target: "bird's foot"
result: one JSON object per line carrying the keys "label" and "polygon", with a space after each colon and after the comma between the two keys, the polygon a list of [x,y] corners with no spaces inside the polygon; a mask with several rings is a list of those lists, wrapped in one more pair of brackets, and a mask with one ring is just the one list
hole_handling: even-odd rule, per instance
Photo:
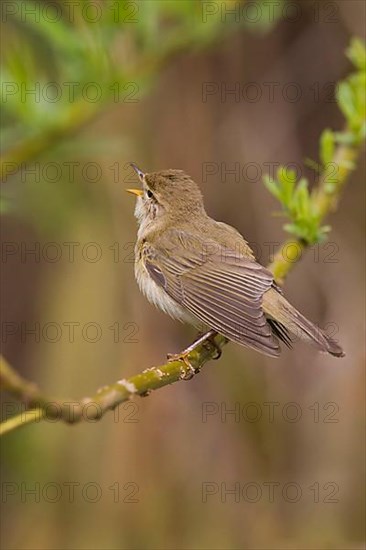
{"label": "bird's foot", "polygon": [[218,334],[216,332],[210,331],[212,333],[208,335],[203,343],[203,345],[207,347],[210,346],[214,348],[216,352],[216,355],[212,357],[213,360],[217,360],[221,357],[222,353],[220,346],[216,343],[215,338]]}
{"label": "bird's foot", "polygon": [[181,379],[190,380],[193,376],[199,372],[200,367],[195,369],[192,365],[189,359],[189,355],[200,345],[202,345],[210,348],[214,347],[216,354],[212,359],[216,360],[220,358],[221,354],[221,349],[215,341],[215,337],[217,336],[217,331],[211,330],[200,336],[193,343],[181,352],[176,354],[168,354],[167,357],[169,362],[176,361],[182,361],[188,368],[187,372],[185,372]]}
{"label": "bird's foot", "polygon": [[184,350],[183,352],[177,353],[171,353],[167,354],[167,356],[168,362],[181,361],[185,364],[188,369],[182,376],[181,379],[184,380],[188,380],[192,379],[195,374],[197,374],[198,370],[194,369],[192,365],[189,360],[189,355],[191,351],[192,350]]}

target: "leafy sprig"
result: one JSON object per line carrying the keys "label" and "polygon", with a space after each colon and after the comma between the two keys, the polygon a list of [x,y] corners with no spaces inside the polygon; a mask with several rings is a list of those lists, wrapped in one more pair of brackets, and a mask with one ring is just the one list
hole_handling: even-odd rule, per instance
{"label": "leafy sprig", "polygon": [[326,233],[330,230],[330,226],[320,226],[319,213],[311,200],[311,195],[309,191],[309,181],[305,178],[301,178],[298,182],[296,172],[281,165],[277,171],[277,176],[275,180],[265,175],[264,182],[267,188],[271,193],[281,204],[283,209],[283,213],[292,221],[284,225],[284,229],[289,233],[310,244],[322,241],[325,237]]}
{"label": "leafy sprig", "polygon": [[[327,128],[322,132],[319,141],[319,154],[320,164],[311,161],[318,171],[321,192],[330,197],[338,195],[339,186],[343,184],[343,172],[354,169],[354,163],[350,155],[337,155],[337,146],[345,146],[351,148],[358,148],[366,137],[366,103],[365,99],[366,81],[366,51],[363,43],[359,38],[353,38],[346,53],[357,70],[340,82],[336,91],[337,103],[345,118],[346,122],[344,131],[337,132]],[[282,212],[290,221],[284,225],[284,230],[305,243],[310,245],[323,241],[330,229],[330,225],[322,225],[323,212],[318,198],[320,189],[312,192],[309,188],[309,181],[305,178],[297,179],[296,172],[281,165],[277,170],[276,177],[264,176],[264,183],[268,190],[280,203],[282,207]]]}

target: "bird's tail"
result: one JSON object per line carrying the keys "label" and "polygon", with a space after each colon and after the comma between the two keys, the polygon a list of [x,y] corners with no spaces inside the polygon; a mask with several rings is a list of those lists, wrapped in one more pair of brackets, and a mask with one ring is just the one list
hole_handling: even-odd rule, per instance
{"label": "bird's tail", "polygon": [[345,355],[341,347],[330,337],[323,331],[306,318],[298,311],[275,289],[271,289],[263,295],[263,308],[266,314],[271,319],[275,322],[277,336],[287,344],[289,339],[286,331],[301,339],[309,342],[316,346],[321,351],[327,352],[336,357],[342,357]]}

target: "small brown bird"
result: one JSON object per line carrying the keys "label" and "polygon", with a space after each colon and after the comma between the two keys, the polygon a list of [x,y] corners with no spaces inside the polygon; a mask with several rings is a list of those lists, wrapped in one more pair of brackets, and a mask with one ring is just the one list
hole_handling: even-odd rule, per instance
{"label": "small brown bird", "polygon": [[287,301],[273,278],[272,273],[255,261],[254,255],[248,244],[236,229],[224,223],[215,221],[208,216],[204,208],[202,195],[196,183],[181,170],[166,170],[144,174],[136,165],[132,164],[142,184],[142,189],[127,189],[137,196],[135,213],[139,226],[135,254],[135,275],[141,290],[151,302],[174,318],[199,326],[203,324],[210,330],[180,354],[171,357],[185,359],[197,344],[214,336],[218,333],[233,341],[271,356],[278,356],[280,352],[279,339],[291,347],[292,335],[312,343],[320,350],[338,357],[345,355],[340,346],[324,332],[308,320]]}

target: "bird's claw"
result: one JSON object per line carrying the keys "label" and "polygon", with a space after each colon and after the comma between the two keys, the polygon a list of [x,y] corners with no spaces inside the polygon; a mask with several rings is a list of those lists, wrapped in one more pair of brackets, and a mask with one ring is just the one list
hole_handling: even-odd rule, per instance
{"label": "bird's claw", "polygon": [[168,362],[181,361],[188,367],[188,371],[184,373],[184,375],[180,378],[183,380],[189,380],[193,378],[193,377],[197,372],[191,364],[188,357],[189,357],[189,353],[181,352],[183,353],[176,353],[178,354],[171,353],[167,354],[167,356]]}
{"label": "bird's claw", "polygon": [[221,357],[222,353],[222,350],[215,340],[215,336],[209,338],[202,344],[207,346],[207,344],[215,349],[216,353],[216,355],[212,357],[212,360],[217,360]]}

